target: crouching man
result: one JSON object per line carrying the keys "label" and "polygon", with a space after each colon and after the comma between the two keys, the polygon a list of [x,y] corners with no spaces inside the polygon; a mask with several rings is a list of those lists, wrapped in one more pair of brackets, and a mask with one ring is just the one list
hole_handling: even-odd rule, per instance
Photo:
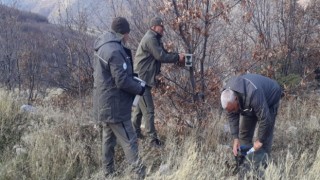
{"label": "crouching man", "polygon": [[222,106],[227,112],[231,133],[233,137],[233,155],[237,157],[240,147],[253,147],[245,153],[246,155],[246,162],[250,161],[250,164],[254,166],[254,169],[258,169],[262,164],[265,168],[267,157],[270,157],[275,121],[281,96],[281,89],[279,85],[276,81],[257,74],[246,74],[240,76],[234,77],[228,80],[221,95],[221,102]]}

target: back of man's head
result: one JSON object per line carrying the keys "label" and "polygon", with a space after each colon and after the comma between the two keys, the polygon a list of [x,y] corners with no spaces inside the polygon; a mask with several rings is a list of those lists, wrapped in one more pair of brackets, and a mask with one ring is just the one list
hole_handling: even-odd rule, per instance
{"label": "back of man's head", "polygon": [[129,33],[130,31],[130,26],[127,20],[125,19],[127,18],[121,17],[115,17],[112,22],[111,29],[117,33],[124,34]]}
{"label": "back of man's head", "polygon": [[221,104],[223,109],[227,109],[226,108],[228,104],[228,103],[232,103],[236,101],[236,96],[234,91],[230,89],[225,89],[221,94]]}

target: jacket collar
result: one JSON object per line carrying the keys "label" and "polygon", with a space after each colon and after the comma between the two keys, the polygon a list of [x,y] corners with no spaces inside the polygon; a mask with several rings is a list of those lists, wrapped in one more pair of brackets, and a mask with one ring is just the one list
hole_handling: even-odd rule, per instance
{"label": "jacket collar", "polygon": [[162,37],[162,35],[161,35],[155,31],[151,29],[149,29],[149,33],[155,36],[156,36],[157,39],[161,39]]}

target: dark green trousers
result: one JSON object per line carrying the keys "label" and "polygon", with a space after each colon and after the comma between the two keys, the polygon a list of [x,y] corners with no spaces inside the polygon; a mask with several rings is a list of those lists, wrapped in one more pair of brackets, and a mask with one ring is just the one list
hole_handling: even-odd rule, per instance
{"label": "dark green trousers", "polygon": [[134,128],[137,133],[141,133],[141,128],[142,118],[144,118],[145,124],[145,128],[148,138],[153,139],[157,138],[157,135],[154,123],[155,116],[154,115],[154,104],[152,96],[151,91],[152,88],[147,86],[143,95],[140,99],[138,104],[139,105],[135,107],[132,114],[132,121]]}
{"label": "dark green trousers", "polygon": [[[270,107],[269,106],[269,110],[271,118],[271,125],[269,130],[268,131],[268,136],[263,145],[261,149],[257,151],[246,156],[246,158],[244,162],[240,168],[239,177],[239,179],[243,179],[246,174],[251,171],[253,171],[253,179],[257,178],[258,179],[262,178],[264,175],[264,170],[267,166],[267,162],[270,157],[271,150],[273,138],[273,134],[275,122],[279,105],[279,102],[274,105]],[[256,125],[259,124],[257,120],[257,117],[248,117],[244,116],[240,119],[239,136],[240,144],[243,145],[253,146],[254,137],[256,136],[257,132]]]}

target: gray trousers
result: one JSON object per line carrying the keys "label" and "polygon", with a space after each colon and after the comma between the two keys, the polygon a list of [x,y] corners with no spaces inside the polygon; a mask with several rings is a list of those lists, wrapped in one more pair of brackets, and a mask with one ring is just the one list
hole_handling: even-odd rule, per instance
{"label": "gray trousers", "polygon": [[[279,105],[279,101],[278,103],[270,107],[269,106],[269,110],[271,118],[271,125],[269,130],[268,131],[268,136],[260,150],[257,151],[246,156],[246,160],[245,160],[243,165],[240,167],[240,171],[238,175],[239,179],[243,179],[246,173],[250,171],[251,170],[253,170],[256,177],[261,178],[264,176],[264,169],[266,168],[267,162],[271,152],[271,148],[273,139],[273,134],[275,122]],[[250,117],[244,116],[240,119],[239,136],[240,144],[243,145],[247,145],[252,146],[257,136],[257,130],[256,126],[258,122],[257,121],[257,117]]]}
{"label": "gray trousers", "polygon": [[147,86],[143,95],[140,99],[139,102],[138,106],[135,107],[132,114],[132,122],[135,129],[137,133],[141,133],[141,126],[142,118],[144,118],[145,122],[145,128],[148,138],[153,139],[157,138],[157,135],[154,123],[154,117],[155,119],[154,112],[154,104],[152,96],[151,91],[152,88]]}
{"label": "gray trousers", "polygon": [[114,171],[114,158],[115,148],[117,140],[123,149],[124,151],[127,162],[132,166],[132,170],[136,169],[140,165],[139,163],[138,150],[137,137],[132,126],[132,124],[130,120],[129,120],[119,123],[103,123],[103,127],[102,148],[102,165],[104,170],[106,174],[113,173]]}
{"label": "gray trousers", "polygon": [[[240,120],[239,131],[239,136],[240,144],[243,145],[253,145],[253,140],[254,142],[257,137],[257,132],[258,132],[256,127],[257,123],[257,119],[258,120],[256,116],[250,117],[246,116],[242,116]],[[262,148],[266,153],[270,154],[273,138],[273,134],[275,122],[279,105],[279,102],[274,105],[270,107],[269,106],[269,111],[271,118],[271,124],[270,128],[267,133],[268,133],[268,137],[267,138],[263,144]]]}

